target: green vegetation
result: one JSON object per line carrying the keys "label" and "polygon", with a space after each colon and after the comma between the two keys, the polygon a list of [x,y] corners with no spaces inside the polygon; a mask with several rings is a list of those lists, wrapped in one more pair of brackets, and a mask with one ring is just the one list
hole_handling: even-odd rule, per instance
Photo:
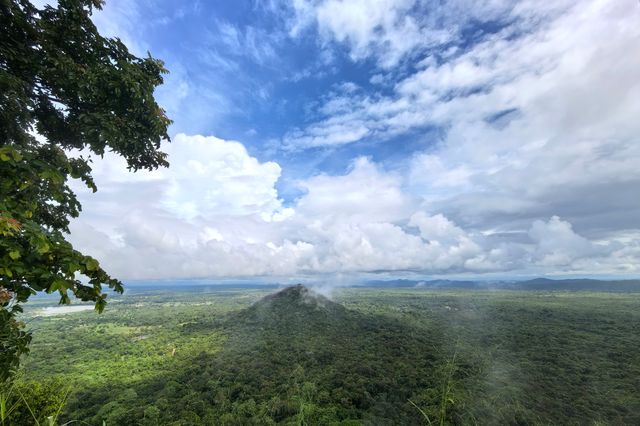
{"label": "green vegetation", "polygon": [[52,426],[57,425],[58,418],[65,406],[70,389],[62,379],[50,379],[40,381],[6,381],[0,385],[0,425],[26,425],[30,424]]}
{"label": "green vegetation", "polygon": [[119,297],[101,317],[85,312],[44,317],[37,315],[46,300],[34,299],[24,318],[34,333],[32,354],[26,358],[23,382],[62,380],[72,388],[61,420],[81,420],[93,425],[131,425],[360,424],[636,424],[640,423],[640,334],[640,300],[636,295],[579,292],[459,291],[408,289],[347,289],[337,295],[334,302],[307,294],[304,288],[294,288],[263,299],[265,290],[218,290],[193,287],[181,292],[148,291]]}
{"label": "green vegetation", "polygon": [[165,154],[159,151],[161,141],[168,139],[167,128],[170,122],[153,98],[155,88],[163,82],[162,74],[166,72],[161,62],[151,57],[139,58],[131,54],[121,40],[101,37],[90,18],[93,9],[102,7],[101,0],[58,0],[55,7],[47,5],[39,9],[26,0],[0,1],[0,153],[0,380],[6,380],[18,364],[20,354],[27,353],[30,336],[15,317],[21,310],[21,304],[37,292],[59,293],[61,303],[70,303],[69,293],[84,301],[93,301],[100,312],[106,304],[106,295],[102,290],[103,284],[116,291],[122,291],[121,283],[107,274],[95,259],[76,251],[67,240],[69,220],[79,215],[82,207],[68,182],[72,179],[80,180],[93,191],[97,190],[91,174],[91,159],[112,152],[125,158],[131,170],[150,169],[168,165]]}

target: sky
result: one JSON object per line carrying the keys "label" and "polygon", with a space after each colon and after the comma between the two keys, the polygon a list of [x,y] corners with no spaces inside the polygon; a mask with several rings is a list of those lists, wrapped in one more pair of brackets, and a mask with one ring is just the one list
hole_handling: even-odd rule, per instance
{"label": "sky", "polygon": [[125,162],[111,154],[93,162],[98,192],[94,194],[75,183],[84,211],[71,225],[71,240],[77,248],[96,257],[111,274],[125,280],[186,279],[339,280],[400,277],[640,276],[640,3],[636,0],[529,1],[493,0],[298,0],[226,1],[110,0],[92,18],[103,35],[121,38],[133,53],[161,58],[170,72],[155,98],[174,121],[170,129],[171,143],[162,144],[172,166],[158,171],[128,173]]}

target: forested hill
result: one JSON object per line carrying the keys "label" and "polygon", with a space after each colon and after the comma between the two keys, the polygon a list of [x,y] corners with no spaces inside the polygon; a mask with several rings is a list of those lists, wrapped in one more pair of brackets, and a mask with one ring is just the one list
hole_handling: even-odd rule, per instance
{"label": "forested hill", "polygon": [[601,280],[580,278],[576,279],[560,279],[537,278],[523,281],[487,281],[465,280],[410,280],[406,279],[390,280],[379,280],[366,282],[364,285],[368,287],[412,287],[432,289],[472,289],[511,290],[570,291],[626,292],[640,292],[640,280]]}
{"label": "forested hill", "polygon": [[[436,361],[443,342],[442,333],[437,329],[419,329],[388,317],[354,311],[298,285],[265,297],[247,308],[232,312],[225,317],[213,317],[183,326],[182,334],[192,335],[219,330],[227,336],[223,349],[214,356],[204,353],[180,368],[166,374],[159,380],[140,385],[136,389],[140,405],[164,406],[163,401],[172,401],[170,410],[162,411],[161,424],[352,424],[392,424],[398,419],[403,419],[403,424],[423,424],[422,415],[407,400],[425,401],[419,394],[433,386]],[[84,400],[73,407],[76,416],[99,423],[102,414],[95,411],[101,402]],[[135,412],[111,420],[120,424],[136,424]]]}
{"label": "forested hill", "polygon": [[[418,330],[387,317],[366,314],[348,309],[298,284],[267,296],[249,307],[229,316],[223,327],[230,335],[225,348],[215,360],[209,360],[204,372],[216,378],[218,395],[227,394],[217,404],[222,415],[246,404],[253,406],[255,415],[251,421],[261,424],[276,422],[303,424],[332,424],[351,420],[359,424],[364,420],[371,424],[388,424],[401,417],[408,424],[422,424],[420,413],[407,401],[431,384],[436,352],[443,339],[437,330]],[[190,387],[205,391],[207,385],[200,374],[188,373],[185,378]]]}
{"label": "forested hill", "polygon": [[239,324],[244,332],[246,326],[259,329],[274,327],[295,328],[320,327],[325,328],[346,322],[350,319],[350,315],[354,315],[341,305],[332,301],[300,284],[283,289],[265,297],[248,308],[231,317],[229,327],[236,328]]}

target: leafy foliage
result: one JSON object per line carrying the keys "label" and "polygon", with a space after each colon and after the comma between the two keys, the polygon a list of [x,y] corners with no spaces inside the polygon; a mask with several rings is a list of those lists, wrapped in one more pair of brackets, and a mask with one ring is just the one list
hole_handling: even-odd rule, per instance
{"label": "leafy foliage", "polygon": [[44,425],[51,426],[58,424],[57,420],[65,405],[70,390],[68,386],[61,378],[51,378],[41,381],[7,381],[0,384],[0,426]]}
{"label": "leafy foliage", "polygon": [[101,37],[90,18],[93,9],[102,6],[98,0],[59,0],[56,7],[37,8],[25,0],[2,0],[0,4],[0,170],[0,293],[2,355],[0,359],[0,380],[17,364],[17,357],[27,349],[28,335],[13,318],[21,309],[20,304],[38,291],[59,292],[61,303],[70,303],[69,293],[84,301],[93,301],[99,313],[106,305],[106,295],[102,290],[103,284],[118,292],[122,291],[122,283],[103,270],[96,259],[76,251],[66,239],[70,218],[79,216],[82,207],[69,185],[69,179],[79,179],[93,191],[97,190],[91,175],[91,156],[101,156],[109,150],[125,158],[131,170],[151,169],[167,165],[165,154],[159,151],[161,140],[168,139],[167,128],[170,122],[153,98],[154,88],[162,83],[162,74],[166,72],[161,62],[151,57],[138,58],[130,53],[121,40]]}
{"label": "leafy foliage", "polygon": [[[10,295],[5,295],[5,305],[0,308],[0,365],[5,370],[0,375],[5,379],[18,368],[19,358],[20,354],[27,352],[29,344],[31,340],[31,335],[24,330],[25,326],[24,322],[20,321],[15,317],[16,313],[20,312],[20,308],[10,301]],[[9,293],[5,289],[4,292]]]}

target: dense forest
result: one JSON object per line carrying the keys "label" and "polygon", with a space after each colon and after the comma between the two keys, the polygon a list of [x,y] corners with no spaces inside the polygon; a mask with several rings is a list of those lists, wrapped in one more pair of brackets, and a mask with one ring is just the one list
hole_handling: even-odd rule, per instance
{"label": "dense forest", "polygon": [[[20,385],[36,405],[56,407],[68,387],[69,395],[60,418],[65,421],[80,420],[89,424],[191,425],[210,424],[549,424],[637,424],[640,420],[640,357],[636,349],[640,343],[640,302],[636,295],[578,292],[537,292],[400,289],[345,289],[330,300],[299,285],[274,293],[253,289],[194,288],[181,293],[151,289],[117,298],[109,311],[98,317],[88,311],[55,315],[42,307],[47,301],[35,301],[26,314],[34,333],[33,352],[26,360]],[[56,390],[57,398],[40,401],[36,387]],[[30,424],[28,411],[21,406],[23,417],[11,424]]]}

